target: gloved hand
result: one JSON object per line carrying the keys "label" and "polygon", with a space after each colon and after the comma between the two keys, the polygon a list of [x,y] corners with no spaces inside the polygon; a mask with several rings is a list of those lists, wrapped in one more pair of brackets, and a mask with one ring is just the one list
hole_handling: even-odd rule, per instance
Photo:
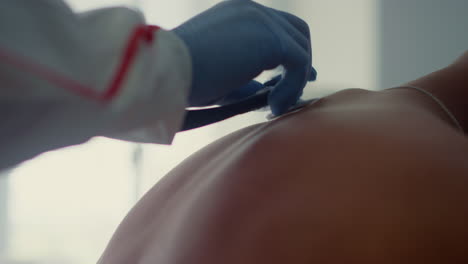
{"label": "gloved hand", "polygon": [[290,14],[269,8],[249,0],[228,0],[216,5],[173,30],[187,45],[192,56],[193,80],[189,100],[190,106],[203,106],[212,104],[226,96],[245,86],[263,71],[283,65],[285,69],[284,75],[280,82],[274,87],[268,100],[274,114],[279,115],[283,113],[298,100],[308,80],[315,80],[316,74],[312,67],[311,45],[309,29],[307,24],[299,18]]}

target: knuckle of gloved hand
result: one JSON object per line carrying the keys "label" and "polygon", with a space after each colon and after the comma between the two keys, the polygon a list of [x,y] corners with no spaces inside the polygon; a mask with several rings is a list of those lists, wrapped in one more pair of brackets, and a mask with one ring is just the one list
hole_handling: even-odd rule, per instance
{"label": "knuckle of gloved hand", "polygon": [[302,22],[304,23],[302,27],[303,27],[302,31],[303,31],[306,37],[309,41],[310,44],[311,35],[310,30],[310,29],[309,25],[304,21]]}
{"label": "knuckle of gloved hand", "polygon": [[302,31],[305,33],[309,36],[310,36],[310,28],[307,22],[304,20],[298,17],[297,16],[298,22],[298,24]]}
{"label": "knuckle of gloved hand", "polygon": [[265,16],[265,7],[253,1],[248,0],[250,1],[239,1],[238,0],[239,4],[237,7],[240,13],[244,15],[244,16],[253,19],[251,18],[263,19]]}
{"label": "knuckle of gloved hand", "polygon": [[283,13],[286,14],[288,17],[289,15],[290,20],[293,21],[294,24],[296,28],[300,31],[309,39],[310,39],[310,29],[309,25],[306,21],[299,17],[292,14],[287,13]]}
{"label": "knuckle of gloved hand", "polygon": [[309,68],[310,62],[310,57],[308,53],[305,53],[301,51],[297,51],[299,52],[288,53],[290,54],[285,54],[284,56],[288,57],[284,59],[285,63],[285,66],[289,68],[290,70],[300,72],[304,71],[305,72]]}
{"label": "knuckle of gloved hand", "polygon": [[259,10],[256,6],[252,5],[245,5],[239,10],[241,11],[243,16],[249,19],[253,19],[258,18],[261,16],[261,10]]}
{"label": "knuckle of gloved hand", "polygon": [[293,16],[295,17],[296,21],[296,26],[300,32],[301,31],[309,40],[310,38],[310,28],[308,23],[304,20],[296,16],[292,15]]}

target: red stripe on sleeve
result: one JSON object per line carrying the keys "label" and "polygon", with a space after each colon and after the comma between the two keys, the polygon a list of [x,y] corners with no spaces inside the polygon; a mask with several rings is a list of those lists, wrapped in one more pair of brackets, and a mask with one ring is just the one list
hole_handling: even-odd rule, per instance
{"label": "red stripe on sleeve", "polygon": [[128,43],[125,51],[123,55],[122,61],[113,80],[107,90],[102,94],[100,99],[105,101],[109,101],[118,94],[127,75],[133,61],[138,51],[139,41],[142,40],[150,44],[154,41],[154,35],[156,31],[161,29],[157,26],[140,25],[142,26],[137,27],[130,39]]}
{"label": "red stripe on sleeve", "polygon": [[148,44],[153,44],[155,32],[160,29],[158,26],[146,25],[139,25],[133,32],[129,39],[114,77],[105,91],[101,93],[92,88],[78,82],[42,65],[38,64],[18,55],[0,49],[0,60],[1,60],[22,70],[32,73],[57,86],[66,89],[75,94],[94,100],[105,102],[111,101],[120,91],[131,67],[140,46],[140,41],[143,41]]}

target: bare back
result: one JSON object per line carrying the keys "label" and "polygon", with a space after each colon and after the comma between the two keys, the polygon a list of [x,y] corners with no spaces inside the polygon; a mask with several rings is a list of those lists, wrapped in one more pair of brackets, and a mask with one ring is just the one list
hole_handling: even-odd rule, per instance
{"label": "bare back", "polygon": [[190,157],[173,170],[140,200],[119,227],[99,263],[178,264],[212,264],[338,263],[467,263],[468,215],[468,142],[465,136],[452,127],[440,111],[426,106],[430,102],[405,90],[390,90],[379,92],[349,89],[324,98],[299,112],[268,122],[245,128],[216,141]]}

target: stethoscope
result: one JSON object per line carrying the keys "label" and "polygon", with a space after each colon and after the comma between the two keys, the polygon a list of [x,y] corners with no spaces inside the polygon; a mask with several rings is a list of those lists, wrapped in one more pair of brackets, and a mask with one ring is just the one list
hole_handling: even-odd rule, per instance
{"label": "stethoscope", "polygon": [[[240,101],[222,106],[205,109],[187,110],[184,122],[182,128],[178,131],[185,131],[205,126],[242,114],[264,108],[268,106],[268,97],[271,91],[272,86],[268,86],[261,90],[260,90],[255,94]],[[308,100],[299,100],[297,104],[289,109],[284,115],[298,110],[318,100],[319,99],[312,99]],[[269,119],[277,118],[271,115]]]}

